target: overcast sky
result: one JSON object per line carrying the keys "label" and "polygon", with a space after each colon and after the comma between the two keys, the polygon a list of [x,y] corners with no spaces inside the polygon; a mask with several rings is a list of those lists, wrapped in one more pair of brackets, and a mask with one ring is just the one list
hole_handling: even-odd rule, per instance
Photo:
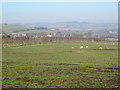
{"label": "overcast sky", "polygon": [[116,2],[15,2],[17,3],[11,2],[4,2],[2,3],[3,17],[3,23],[27,23],[44,22],[60,22],[73,21],[88,22],[107,23],[117,23],[118,19],[118,3]]}

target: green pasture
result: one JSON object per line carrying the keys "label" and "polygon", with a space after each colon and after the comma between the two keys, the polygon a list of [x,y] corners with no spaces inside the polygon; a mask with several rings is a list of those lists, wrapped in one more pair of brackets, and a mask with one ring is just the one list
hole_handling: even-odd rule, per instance
{"label": "green pasture", "polygon": [[[2,76],[3,80],[2,84],[3,88],[117,88],[118,86],[118,47],[117,43],[113,44],[114,43],[98,43],[83,42],[79,43],[48,43],[32,45],[28,45],[24,46],[3,48],[2,53],[2,70],[3,74]],[[104,47],[104,46],[109,48],[107,49],[99,49],[99,47]],[[80,46],[84,46],[81,50]],[[88,48],[85,48],[85,46],[88,46]]]}
{"label": "green pasture", "polygon": [[7,33],[13,33],[14,31],[18,31],[23,30],[26,28],[22,26],[7,25],[3,26],[2,25],[2,30]]}

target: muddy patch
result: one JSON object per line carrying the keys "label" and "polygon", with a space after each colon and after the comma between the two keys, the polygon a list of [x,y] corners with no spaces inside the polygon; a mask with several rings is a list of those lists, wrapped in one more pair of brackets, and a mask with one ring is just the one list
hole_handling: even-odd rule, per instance
{"label": "muddy patch", "polygon": [[65,52],[72,52],[81,53],[86,52],[82,50],[70,50]]}
{"label": "muddy patch", "polygon": [[2,79],[4,80],[9,80],[11,78],[6,78],[8,77],[4,78]]}
{"label": "muddy patch", "polygon": [[39,65],[51,66],[60,65],[67,65],[65,66],[72,65],[80,65],[78,64],[69,64],[65,63],[53,64],[46,64],[48,63],[44,64],[45,63],[41,64],[36,64],[36,66]]}
{"label": "muddy patch", "polygon": [[103,51],[114,51],[118,49],[90,49],[92,50]]}
{"label": "muddy patch", "polygon": [[20,80],[24,82],[28,82],[42,84],[40,85],[45,85],[46,84],[44,80],[32,79],[25,77],[23,78],[15,78],[15,80]]}
{"label": "muddy patch", "polygon": [[115,72],[115,70],[119,70],[119,68],[108,68],[96,67],[86,67],[89,68],[94,71],[101,72]]}

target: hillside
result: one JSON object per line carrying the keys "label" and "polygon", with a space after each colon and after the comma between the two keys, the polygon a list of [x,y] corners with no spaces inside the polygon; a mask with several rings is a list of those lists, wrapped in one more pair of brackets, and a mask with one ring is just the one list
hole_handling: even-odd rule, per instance
{"label": "hillside", "polygon": [[16,25],[2,25],[2,31],[6,32],[7,33],[12,33],[16,31],[20,31],[25,29],[25,27],[24,26]]}

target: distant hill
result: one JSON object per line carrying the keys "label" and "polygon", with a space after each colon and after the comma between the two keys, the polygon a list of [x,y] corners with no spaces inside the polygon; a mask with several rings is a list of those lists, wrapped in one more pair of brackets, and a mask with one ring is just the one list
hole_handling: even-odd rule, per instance
{"label": "distant hill", "polygon": [[26,26],[22,25],[24,26],[20,25],[5,25],[3,24],[1,29],[3,29],[1,30],[7,34],[14,33],[40,33],[44,30],[46,32],[52,32],[48,29],[43,27],[30,27]]}
{"label": "distant hill", "polygon": [[23,25],[31,27],[45,27],[50,28],[63,29],[61,30],[68,29],[72,29],[76,30],[74,29],[81,31],[85,31],[98,32],[113,31],[117,31],[118,30],[117,27],[118,26],[117,23],[94,23],[84,22],[73,21],[69,22],[59,22],[49,23],[45,22],[41,23],[43,22],[37,23],[31,23],[23,24]]}
{"label": "distant hill", "polygon": [[[43,30],[47,32],[48,31],[50,31],[54,29],[55,30],[69,30],[74,32],[78,31],[76,32],[84,32],[99,33],[108,33],[109,31],[112,32],[118,32],[118,25],[114,23],[93,23],[83,22],[73,21],[71,22],[61,22],[51,23],[45,22],[35,23],[19,24],[4,25],[2,26],[2,30],[7,33],[14,33],[12,32],[17,33],[38,33],[42,31]],[[47,29],[42,29],[41,27],[45,27]],[[38,28],[35,28],[36,27]]]}
{"label": "distant hill", "polygon": [[12,33],[16,31],[20,31],[25,29],[25,27],[24,26],[14,25],[2,25],[2,31],[4,31],[6,33]]}

